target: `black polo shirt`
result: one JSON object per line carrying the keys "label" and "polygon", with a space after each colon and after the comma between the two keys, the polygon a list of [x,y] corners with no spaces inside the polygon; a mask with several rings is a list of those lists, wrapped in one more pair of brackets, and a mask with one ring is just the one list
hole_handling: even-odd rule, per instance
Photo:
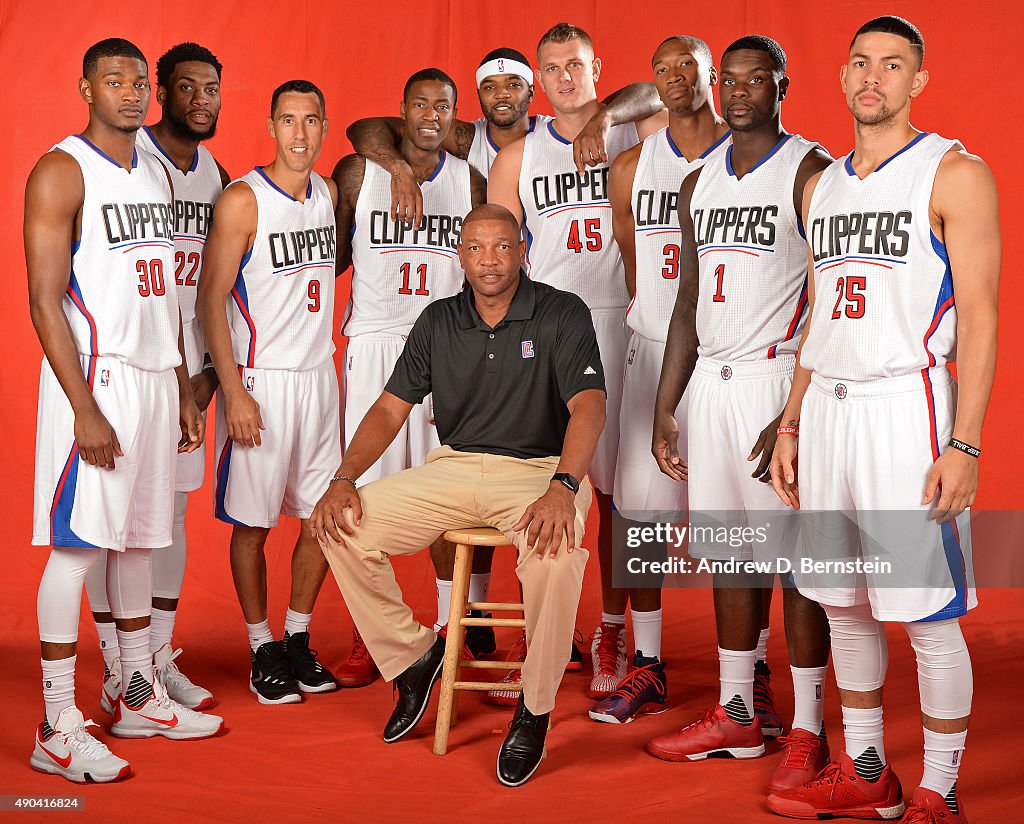
{"label": "black polo shirt", "polygon": [[492,330],[477,313],[471,288],[467,286],[459,295],[434,302],[424,309],[412,330],[385,390],[410,403],[419,403],[433,391],[433,410],[440,442],[460,451],[499,454],[523,459],[560,455],[570,414],[565,403],[583,389],[606,390],[596,335],[587,305],[577,296],[531,280],[523,274],[505,318]]}

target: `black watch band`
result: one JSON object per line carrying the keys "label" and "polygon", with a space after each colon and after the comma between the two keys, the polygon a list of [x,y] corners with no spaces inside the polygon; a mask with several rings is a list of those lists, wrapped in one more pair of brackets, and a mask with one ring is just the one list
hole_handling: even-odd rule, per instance
{"label": "black watch band", "polygon": [[578,493],[580,485],[580,481],[570,474],[563,472],[553,474],[552,480],[562,484],[571,491],[574,495]]}

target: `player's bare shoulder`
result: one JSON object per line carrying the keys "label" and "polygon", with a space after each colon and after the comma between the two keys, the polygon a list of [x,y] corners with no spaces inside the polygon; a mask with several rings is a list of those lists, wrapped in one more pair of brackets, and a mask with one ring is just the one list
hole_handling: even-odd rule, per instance
{"label": "player's bare shoulder", "polygon": [[939,164],[934,181],[931,203],[932,216],[941,220],[944,213],[951,209],[961,208],[971,211],[985,203],[997,201],[997,192],[994,176],[990,168],[980,156],[968,152],[961,144],[957,143],[946,152]]}
{"label": "player's bare shoulder", "polygon": [[609,175],[612,180],[619,178],[627,177],[631,180],[635,174],[639,161],[643,145],[641,142],[620,153],[611,164]]}
{"label": "player's bare shoulder", "polygon": [[26,206],[31,207],[34,202],[40,201],[50,204],[76,204],[80,206],[84,199],[84,180],[80,166],[76,159],[66,152],[56,149],[43,155],[36,163],[26,182]]}
{"label": "player's bare shoulder", "polygon": [[350,154],[340,159],[332,172],[331,179],[337,187],[339,196],[350,199],[358,195],[365,175],[366,160],[361,154]]}
{"label": "player's bare shoulder", "polygon": [[247,229],[255,232],[258,215],[257,199],[255,193],[247,181],[240,179],[229,184],[218,199],[214,208],[215,218],[211,234],[219,234],[218,229],[232,230]]}

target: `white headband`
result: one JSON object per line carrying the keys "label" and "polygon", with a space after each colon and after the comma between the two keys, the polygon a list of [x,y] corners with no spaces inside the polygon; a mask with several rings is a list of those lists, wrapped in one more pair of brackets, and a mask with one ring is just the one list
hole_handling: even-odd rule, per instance
{"label": "white headband", "polygon": [[485,63],[479,67],[476,73],[476,83],[478,88],[486,77],[494,75],[512,74],[522,77],[528,85],[533,85],[533,72],[527,64],[511,58],[496,58]]}

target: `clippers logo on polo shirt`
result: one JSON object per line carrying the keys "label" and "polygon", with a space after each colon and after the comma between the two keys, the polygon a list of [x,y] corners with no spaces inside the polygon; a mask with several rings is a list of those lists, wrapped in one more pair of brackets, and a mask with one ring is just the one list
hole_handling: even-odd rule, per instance
{"label": "clippers logo on polo shirt", "polygon": [[535,354],[533,340],[521,341],[522,358],[534,358]]}

